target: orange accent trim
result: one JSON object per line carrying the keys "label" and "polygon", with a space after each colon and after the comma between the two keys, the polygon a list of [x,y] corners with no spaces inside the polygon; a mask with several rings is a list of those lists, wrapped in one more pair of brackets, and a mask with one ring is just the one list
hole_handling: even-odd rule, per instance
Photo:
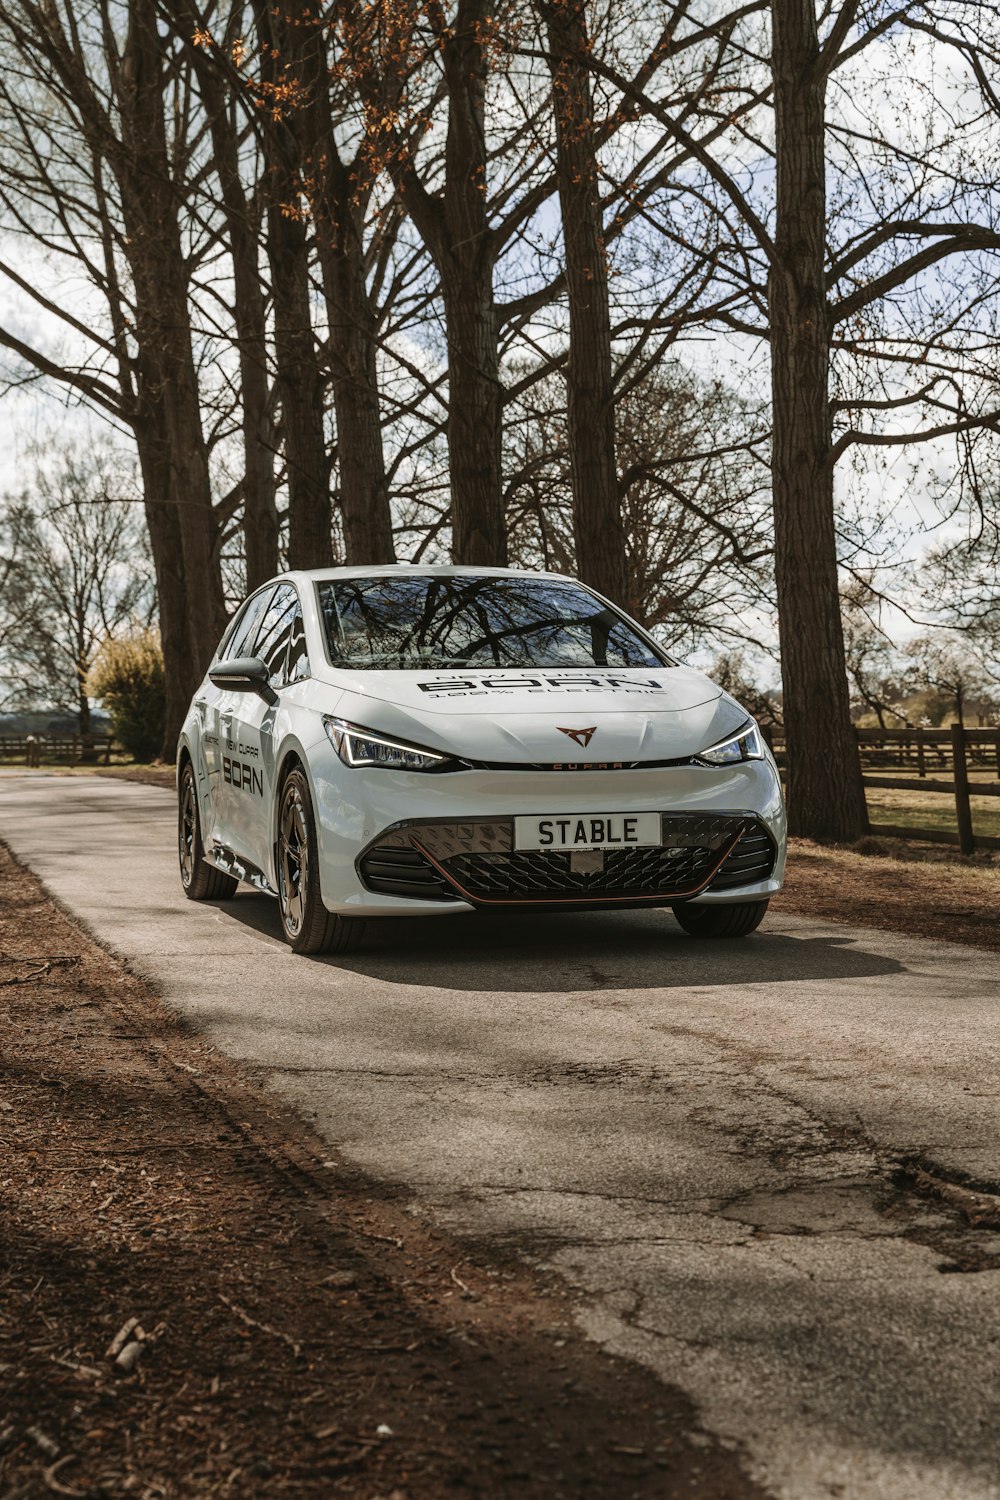
{"label": "orange accent trim", "polygon": [[653,898],[649,895],[629,896],[617,896],[610,894],[591,896],[567,896],[532,898],[486,898],[474,896],[468,892],[426,848],[411,833],[410,838],[411,843],[467,902],[476,906],[515,906],[548,904],[573,905],[623,903],[661,899],[668,901],[688,899],[701,893],[712,880],[747,830],[747,824],[743,823],[738,831],[704,881],[689,890],[673,892],[657,892]]}

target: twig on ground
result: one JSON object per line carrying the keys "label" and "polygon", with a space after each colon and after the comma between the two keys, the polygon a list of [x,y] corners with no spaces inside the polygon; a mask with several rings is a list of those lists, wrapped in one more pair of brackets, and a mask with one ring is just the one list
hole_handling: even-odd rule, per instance
{"label": "twig on ground", "polygon": [[25,1434],[45,1456],[51,1459],[57,1458],[59,1451],[59,1445],[52,1439],[37,1425],[30,1425],[25,1428]]}
{"label": "twig on ground", "polygon": [[54,1355],[49,1355],[50,1360],[55,1364],[72,1371],[82,1378],[89,1379],[102,1379],[105,1372],[92,1366]]}
{"label": "twig on ground", "polygon": [[241,1307],[219,1291],[219,1299],[247,1326],[262,1331],[285,1342],[293,1351],[296,1358],[301,1357],[301,1345],[284,1332],[268,1324],[253,1318]]}
{"label": "twig on ground", "polygon": [[62,1484],[56,1477],[59,1471],[67,1465],[77,1462],[77,1456],[73,1454],[67,1454],[48,1467],[43,1473],[43,1481],[48,1489],[60,1495],[70,1497],[83,1497],[89,1492]]}
{"label": "twig on ground", "polygon": [[0,982],[0,987],[4,987],[27,983],[51,971],[54,966],[64,966],[80,963],[80,955],[44,957],[40,955],[23,956],[2,954],[3,961],[14,963],[36,963],[40,965],[26,974],[13,976]]}
{"label": "twig on ground", "polygon": [[132,1316],[122,1326],[112,1340],[107,1349],[105,1357],[110,1360],[116,1359],[128,1341],[134,1330],[138,1327],[139,1321],[138,1317]]}
{"label": "twig on ground", "polygon": [[[134,1338],[124,1346],[114,1362],[115,1369],[124,1375],[131,1375],[135,1370],[145,1350],[145,1343],[138,1338]],[[136,1333],[141,1334],[142,1330],[137,1328]]]}
{"label": "twig on ground", "polygon": [[79,962],[81,955],[60,955],[22,954],[16,954],[0,949],[0,961],[25,963],[23,962],[38,963],[70,963]]}
{"label": "twig on ground", "polygon": [[460,1288],[463,1298],[467,1300],[479,1300],[479,1294],[465,1283],[457,1274],[457,1267],[453,1267],[450,1272],[451,1280]]}

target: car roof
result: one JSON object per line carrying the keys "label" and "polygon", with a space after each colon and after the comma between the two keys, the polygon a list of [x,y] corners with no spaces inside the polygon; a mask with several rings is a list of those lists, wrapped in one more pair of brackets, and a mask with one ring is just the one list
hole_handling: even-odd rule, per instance
{"label": "car roof", "polygon": [[438,565],[426,565],[418,563],[408,563],[290,570],[278,577],[282,578],[317,581],[393,576],[476,577],[485,576],[518,578],[535,577],[577,582],[567,575],[531,569]]}

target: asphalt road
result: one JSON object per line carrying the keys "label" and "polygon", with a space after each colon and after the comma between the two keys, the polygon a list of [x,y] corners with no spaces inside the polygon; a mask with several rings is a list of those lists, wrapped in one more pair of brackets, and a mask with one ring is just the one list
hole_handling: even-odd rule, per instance
{"label": "asphalt road", "polygon": [[758,1477],[784,1500],[982,1500],[1000,1493],[1000,1232],[970,1226],[913,1185],[968,1176],[1000,1192],[998,978],[997,955],[776,914],[746,944],[696,944],[660,912],[515,919],[465,917],[388,923],[368,950],[347,959],[297,959],[281,943],[274,904],[249,890],[217,908],[185,902],[175,870],[173,800],[167,792],[105,778],[0,777],[0,836],[93,931],[141,970],[224,1051],[266,1069],[271,1087],[300,1110],[341,1153],[379,1179],[409,1188],[413,1205],[463,1237],[501,1241],[571,1286],[583,1328],[613,1351],[644,1362],[697,1400],[705,1429],[746,1446]]}

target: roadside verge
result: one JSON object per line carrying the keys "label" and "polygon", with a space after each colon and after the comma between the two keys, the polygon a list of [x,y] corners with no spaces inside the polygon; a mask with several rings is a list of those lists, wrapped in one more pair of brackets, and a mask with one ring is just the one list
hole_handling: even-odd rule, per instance
{"label": "roadside verge", "polygon": [[758,1494],[735,1455],[701,1431],[688,1400],[644,1372],[606,1356],[579,1335],[560,1287],[541,1284],[510,1258],[457,1243],[409,1213],[404,1199],[330,1157],[330,1150],[164,1007],[137,977],[89,938],[0,844],[0,1122],[3,1255],[0,1259],[0,1491],[6,1500],[31,1500],[46,1492],[72,1496],[351,1495],[397,1500],[436,1496],[646,1496],[738,1500]]}

